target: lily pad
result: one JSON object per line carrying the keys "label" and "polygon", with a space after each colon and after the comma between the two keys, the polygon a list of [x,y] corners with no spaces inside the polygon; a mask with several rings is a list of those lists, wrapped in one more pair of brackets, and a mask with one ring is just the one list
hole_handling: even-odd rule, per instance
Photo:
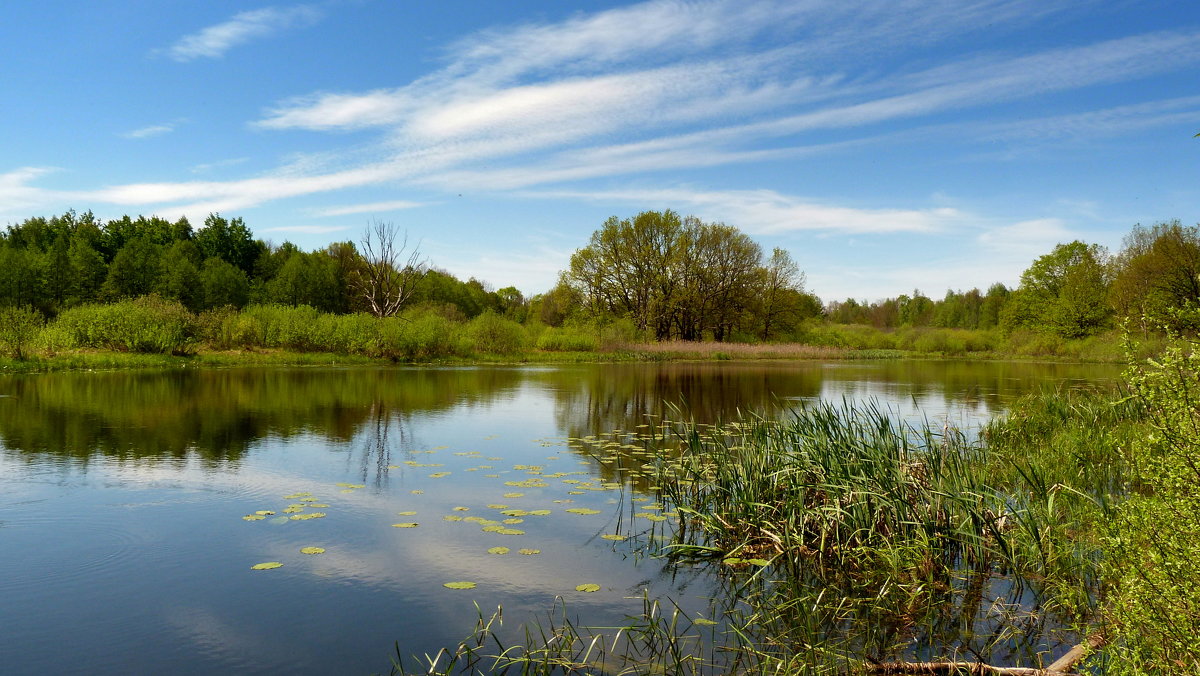
{"label": "lily pad", "polygon": [[285,513],[298,513],[303,511],[304,507],[298,505],[296,506],[290,506],[282,511]]}
{"label": "lily pad", "polygon": [[551,510],[545,509],[540,509],[536,510],[532,510],[528,512],[529,515],[542,516],[551,514]]}
{"label": "lily pad", "polygon": [[586,515],[591,515],[600,514],[602,511],[588,508],[570,508],[564,511],[575,514]]}
{"label": "lily pad", "polygon": [[334,485],[345,488],[356,489],[361,488],[365,488],[365,484],[356,484],[341,482],[339,482]]}
{"label": "lily pad", "polygon": [[316,503],[308,503],[308,508],[327,508],[331,505],[328,504]]}
{"label": "lily pad", "polygon": [[509,507],[508,505],[494,503],[486,505],[490,509],[498,509],[496,510],[508,509]]}
{"label": "lily pad", "polygon": [[508,525],[514,525],[519,524],[524,522],[524,519],[516,518],[510,518],[508,519],[504,519],[501,523]]}
{"label": "lily pad", "polygon": [[526,494],[519,492],[512,492],[508,493],[504,493],[503,497],[508,498],[519,498],[524,496]]}
{"label": "lily pad", "polygon": [[508,528],[504,528],[494,532],[504,535],[524,535],[525,531],[517,529]]}
{"label": "lily pad", "polygon": [[590,593],[598,591],[601,589],[600,585],[592,583],[584,583],[586,584],[581,584],[576,587],[576,591]]}
{"label": "lily pad", "polygon": [[696,618],[691,621],[697,625],[714,625],[718,624],[717,622],[706,618]]}
{"label": "lily pad", "polygon": [[463,521],[463,517],[456,515],[445,515],[442,520],[454,522]]}
{"label": "lily pad", "polygon": [[437,479],[442,478],[449,475],[451,472],[436,472],[429,475],[429,478]]}
{"label": "lily pad", "polygon": [[469,511],[470,507],[461,506],[457,506],[452,509],[455,511]]}
{"label": "lily pad", "polygon": [[275,512],[270,510],[260,510],[255,512],[255,515],[264,516],[275,515]]}
{"label": "lily pad", "polygon": [[313,513],[301,514],[295,514],[290,517],[291,520],[307,520],[320,518],[324,518],[327,514],[320,512],[311,512]]}
{"label": "lily pad", "polygon": [[443,583],[443,586],[449,589],[459,590],[472,589],[477,586],[475,582],[461,581],[451,582]]}
{"label": "lily pad", "polygon": [[521,548],[523,549],[518,550],[520,554],[525,555],[533,555],[540,554],[542,550],[536,549]]}
{"label": "lily pad", "polygon": [[309,492],[301,492],[295,493],[288,495],[282,497],[285,499],[297,499],[303,497],[309,496],[312,494]]}
{"label": "lily pad", "polygon": [[770,565],[770,562],[767,560],[759,558],[754,558],[752,559],[747,559],[743,562],[753,565],[763,567]]}
{"label": "lily pad", "polygon": [[243,520],[250,521],[264,520],[267,517],[260,515],[255,514],[251,515],[242,516]]}
{"label": "lily pad", "polygon": [[251,567],[252,570],[268,570],[277,568],[282,567],[283,564],[280,562],[265,562],[263,563],[256,564]]}
{"label": "lily pad", "polygon": [[321,547],[310,546],[300,549],[300,553],[310,555],[323,554],[326,550]]}
{"label": "lily pad", "polygon": [[424,493],[424,491],[420,489],[415,489],[410,491],[411,494],[415,495],[419,495]]}
{"label": "lily pad", "polygon": [[405,522],[403,523],[398,523],[392,524],[392,527],[399,528],[414,528],[419,526],[419,523],[411,522]]}
{"label": "lily pad", "polygon": [[620,542],[628,538],[623,535],[617,534],[604,534],[599,537],[602,539]]}
{"label": "lily pad", "polygon": [[397,512],[397,515],[406,516],[416,515],[418,511],[412,510],[406,510],[408,511],[403,511]]}
{"label": "lily pad", "polygon": [[496,547],[492,547],[487,550],[489,554],[502,555],[507,554],[511,551],[508,547],[498,546]]}
{"label": "lily pad", "polygon": [[481,528],[485,532],[497,532],[502,531],[507,529],[504,526],[498,525],[488,525]]}

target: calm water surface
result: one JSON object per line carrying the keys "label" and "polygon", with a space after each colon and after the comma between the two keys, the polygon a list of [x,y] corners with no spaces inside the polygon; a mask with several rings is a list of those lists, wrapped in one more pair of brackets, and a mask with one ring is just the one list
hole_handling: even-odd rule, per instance
{"label": "calm water surface", "polygon": [[[574,617],[593,625],[613,624],[641,609],[640,594],[672,597],[694,616],[708,616],[714,581],[705,569],[673,568],[646,554],[647,544],[671,527],[634,516],[654,493],[564,441],[652,424],[673,404],[701,423],[728,420],[741,411],[777,410],[821,399],[875,402],[905,418],[971,427],[1002,411],[1011,398],[1040,387],[1116,378],[1116,367],[906,360],[902,362],[656,364],[454,368],[217,370],[146,373],[77,373],[0,377],[0,671],[6,674],[247,673],[386,673],[395,641],[406,655],[433,652],[466,636],[477,617],[476,605],[489,612],[502,603],[508,627],[545,613],[564,596]],[[523,534],[484,533],[478,524],[443,517],[507,518],[489,504],[552,512],[507,525]],[[321,512],[325,517],[293,521],[283,510],[305,496],[326,507],[307,507],[298,514]],[[475,581],[474,590],[454,591],[441,586],[448,581]],[[251,571],[252,564],[281,561],[276,570]],[[276,513],[256,522],[242,519],[261,509]],[[583,582],[602,586],[595,594],[574,591]],[[607,532],[632,536],[622,543],[599,538]],[[578,506],[601,511],[593,516],[567,513]],[[308,545],[327,549],[314,557],[298,552]],[[511,548],[509,554],[488,554],[496,545]]]}

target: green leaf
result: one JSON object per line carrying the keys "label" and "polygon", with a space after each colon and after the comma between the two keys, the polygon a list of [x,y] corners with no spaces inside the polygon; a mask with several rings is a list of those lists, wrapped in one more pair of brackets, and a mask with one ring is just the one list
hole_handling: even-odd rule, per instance
{"label": "green leaf", "polygon": [[419,526],[419,523],[411,522],[406,522],[404,523],[398,523],[392,524],[392,527],[399,528],[414,528]]}
{"label": "green leaf", "polygon": [[508,554],[511,550],[509,548],[501,546],[493,547],[487,550],[489,554],[502,555]]}
{"label": "green leaf", "polygon": [[326,551],[324,548],[312,546],[308,546],[310,547],[305,547],[299,550],[303,554],[312,555],[321,554]]}
{"label": "green leaf", "polygon": [[521,548],[519,551],[520,554],[525,555],[533,555],[540,554],[542,550],[536,549]]}
{"label": "green leaf", "polygon": [[252,570],[268,570],[277,568],[282,567],[283,564],[279,562],[265,562],[263,563],[256,564],[251,567]]}
{"label": "green leaf", "polygon": [[598,510],[587,508],[571,508],[564,511],[576,514],[584,515],[588,515],[601,514],[600,510]]}
{"label": "green leaf", "polygon": [[584,583],[586,584],[581,584],[576,587],[576,591],[590,593],[598,591],[601,589],[600,585],[592,583]]}
{"label": "green leaf", "polygon": [[459,590],[472,589],[477,587],[476,583],[465,581],[457,581],[444,583],[443,586],[449,589]]}

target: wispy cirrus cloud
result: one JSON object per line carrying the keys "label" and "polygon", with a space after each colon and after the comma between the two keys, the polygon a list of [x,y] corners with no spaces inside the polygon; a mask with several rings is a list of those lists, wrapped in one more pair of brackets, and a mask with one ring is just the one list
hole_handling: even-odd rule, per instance
{"label": "wispy cirrus cloud", "polygon": [[186,62],[201,58],[219,58],[232,48],[259,38],[266,37],[292,27],[310,25],[320,19],[322,13],[316,8],[308,4],[287,8],[270,7],[238,13],[226,21],[205,28],[195,33],[182,37],[164,51],[173,61]]}
{"label": "wispy cirrus cloud", "polygon": [[[357,92],[315,92],[278,102],[251,125],[258,130],[328,131],[373,130],[380,136],[369,148],[338,148],[340,135],[330,135],[329,161],[284,165],[254,177],[225,181],[141,182],[89,191],[91,198],[123,205],[149,205],[187,213],[239,209],[299,196],[383,184],[435,186],[456,192],[528,190],[610,177],[802,157],[879,143],[885,135],[945,123],[944,114],[1178,70],[1200,62],[1200,33],[1165,31],[1021,54],[972,52],[968,46],[931,68],[928,60],[896,58],[947,41],[961,45],[971,33],[1020,24],[1076,4],[1027,0],[986,0],[979,2],[908,0],[866,5],[786,0],[760,2],[659,0],[553,21],[479,32],[449,46],[442,66],[405,84]],[[746,208],[765,231],[792,223],[825,223],[832,230],[871,231],[880,218],[905,231],[934,230],[953,214],[902,208],[857,216],[858,209],[782,195],[717,190],[726,209]],[[219,56],[236,44],[317,18],[312,6],[247,11],[181,40],[172,48],[181,59]]]}
{"label": "wispy cirrus cloud", "polygon": [[826,204],[768,190],[703,191],[683,188],[663,189],[582,192],[562,191],[523,193],[529,197],[552,199],[572,199],[640,205],[664,205],[656,208],[676,208],[700,216],[705,220],[722,221],[754,234],[776,234],[795,231],[825,231],[845,233],[889,233],[938,231],[975,218],[957,209],[942,207],[926,209],[881,209],[857,208]]}
{"label": "wispy cirrus cloud", "polygon": [[314,211],[315,216],[338,216],[368,213],[375,213],[411,209],[426,206],[426,203],[404,200],[397,200],[393,201],[378,202],[331,207]]}
{"label": "wispy cirrus cloud", "polygon": [[139,128],[122,133],[121,136],[128,139],[140,139],[163,135],[174,131],[175,127],[175,123],[167,123],[165,124],[157,124]]}

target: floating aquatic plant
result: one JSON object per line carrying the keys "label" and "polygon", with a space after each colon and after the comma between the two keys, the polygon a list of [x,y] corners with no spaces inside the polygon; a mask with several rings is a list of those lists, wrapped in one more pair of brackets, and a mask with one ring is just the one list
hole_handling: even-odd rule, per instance
{"label": "floating aquatic plant", "polygon": [[472,589],[476,587],[476,583],[467,581],[457,581],[444,583],[443,586],[449,589],[459,590]]}
{"label": "floating aquatic plant", "polygon": [[321,554],[327,550],[321,547],[310,546],[300,549],[300,553],[308,555],[312,555]]}
{"label": "floating aquatic plant", "polygon": [[251,567],[252,570],[268,570],[277,568],[282,567],[283,564],[280,562],[265,562],[256,564]]}
{"label": "floating aquatic plant", "polygon": [[493,547],[487,550],[489,554],[502,555],[507,554],[511,551],[508,547],[499,546]]}
{"label": "floating aquatic plant", "polygon": [[592,583],[581,584],[575,587],[576,591],[590,593],[598,591],[601,589],[600,585]]}
{"label": "floating aquatic plant", "polygon": [[535,555],[541,553],[541,549],[533,549],[523,548],[518,550],[519,554],[526,555]]}
{"label": "floating aquatic plant", "polygon": [[404,522],[402,523],[398,523],[392,524],[392,527],[399,528],[414,528],[419,526],[419,523],[411,522]]}

